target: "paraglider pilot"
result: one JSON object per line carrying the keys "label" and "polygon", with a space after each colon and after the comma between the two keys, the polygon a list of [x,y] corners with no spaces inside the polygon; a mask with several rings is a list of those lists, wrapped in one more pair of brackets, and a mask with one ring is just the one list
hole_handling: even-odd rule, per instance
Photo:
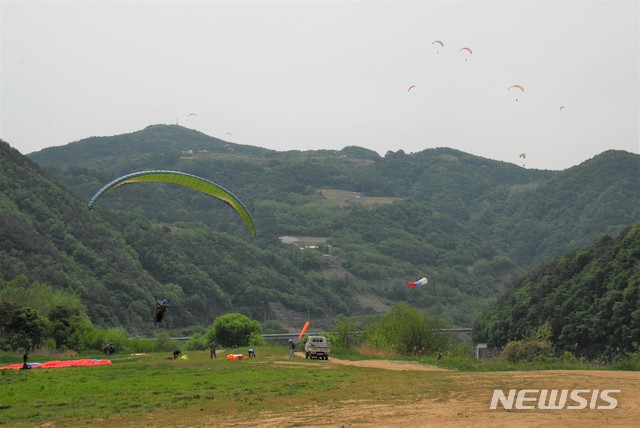
{"label": "paraglider pilot", "polygon": [[23,364],[22,369],[31,369],[31,368],[28,364],[28,349],[25,349],[25,353],[23,355]]}
{"label": "paraglider pilot", "polygon": [[253,348],[249,348],[248,351],[248,357],[256,357],[256,354],[254,349]]}
{"label": "paraglider pilot", "polygon": [[109,356],[115,353],[115,348],[113,344],[111,343],[109,343],[104,349],[104,353]]}
{"label": "paraglider pilot", "polygon": [[180,357],[181,355],[181,351],[178,349],[176,349],[173,353],[173,358],[174,360]]}
{"label": "paraglider pilot", "polygon": [[168,307],[172,306],[171,305],[167,299],[156,299],[156,311],[155,315],[156,319],[156,322],[160,323],[161,322]]}

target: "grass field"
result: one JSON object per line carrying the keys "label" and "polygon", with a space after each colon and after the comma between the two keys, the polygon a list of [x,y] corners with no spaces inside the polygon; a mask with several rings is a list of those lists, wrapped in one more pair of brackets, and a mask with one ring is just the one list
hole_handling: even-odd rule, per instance
{"label": "grass field", "polygon": [[[234,361],[224,359],[227,352],[219,351],[219,360],[211,360],[207,351],[187,351],[188,360],[172,360],[168,354],[152,354],[144,356],[114,355],[111,365],[57,369],[0,370],[0,425],[13,427],[32,426],[338,426],[423,426],[422,421],[440,425],[465,425],[472,420],[507,424],[551,421],[559,417],[569,426],[590,425],[579,412],[570,410],[505,412],[487,410],[493,388],[561,388],[622,388],[619,408],[608,412],[593,410],[587,415],[594,424],[625,425],[639,418],[640,377],[637,372],[593,371],[573,370],[509,372],[463,372],[438,368],[412,362],[397,362],[382,360],[339,364],[337,359],[322,361],[288,358],[286,348],[271,345],[257,348],[257,358]],[[21,362],[17,355],[14,361],[3,361],[7,363]]]}

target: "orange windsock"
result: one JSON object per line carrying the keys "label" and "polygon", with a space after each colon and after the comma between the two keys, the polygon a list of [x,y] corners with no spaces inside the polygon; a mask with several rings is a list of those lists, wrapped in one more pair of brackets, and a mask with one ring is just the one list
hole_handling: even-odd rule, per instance
{"label": "orange windsock", "polygon": [[301,339],[308,328],[310,324],[309,320],[308,322],[307,320],[299,335],[298,340],[300,340]]}

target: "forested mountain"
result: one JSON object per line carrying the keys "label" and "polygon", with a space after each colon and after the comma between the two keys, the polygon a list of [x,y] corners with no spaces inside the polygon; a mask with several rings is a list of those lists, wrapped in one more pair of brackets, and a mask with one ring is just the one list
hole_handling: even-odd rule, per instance
{"label": "forested mountain", "polygon": [[633,342],[640,342],[640,223],[636,223],[614,238],[607,236],[600,238],[592,246],[572,251],[540,267],[517,282],[513,288],[500,298],[496,306],[479,318],[474,329],[475,340],[493,345],[503,345],[509,340],[518,340],[526,337],[542,324],[548,322],[552,330],[552,340],[559,351],[570,351],[582,356],[593,357],[603,355],[611,357],[634,350]]}
{"label": "forested mountain", "polygon": [[132,332],[153,328],[155,296],[170,298],[173,305],[166,318],[167,327],[183,327],[200,324],[209,325],[217,315],[233,310],[263,318],[272,315],[266,303],[277,302],[299,312],[306,312],[312,305],[323,308],[320,312],[312,310],[313,315],[322,316],[325,305],[338,313],[347,313],[358,308],[350,289],[344,286],[344,279],[325,279],[318,272],[326,261],[317,252],[301,252],[291,246],[277,245],[260,248],[239,237],[224,233],[219,233],[197,224],[181,227],[151,222],[141,216],[127,211],[101,210],[89,211],[86,206],[87,201],[44,173],[41,168],[4,142],[0,143],[0,285],[20,275],[78,294],[87,306],[89,316],[95,324],[106,326],[123,326]]}
{"label": "forested mountain", "polygon": [[[319,322],[339,313],[368,314],[388,308],[394,301],[405,300],[456,325],[470,325],[475,316],[518,278],[541,263],[589,243],[602,234],[615,234],[640,218],[640,156],[612,150],[565,171],[529,170],[512,164],[485,159],[448,148],[429,149],[418,153],[389,152],[383,157],[359,146],[333,150],[279,152],[227,142],[175,125],[154,125],[138,132],[114,137],[95,137],[28,155],[46,171],[21,158],[2,162],[26,162],[34,175],[67,193],[74,207],[61,222],[65,227],[83,217],[110,230],[104,234],[121,243],[122,249],[110,248],[133,260],[148,284],[131,274],[122,278],[134,286],[119,286],[120,301],[136,303],[138,318],[126,325],[143,326],[143,302],[152,301],[152,294],[172,292],[183,299],[174,309],[173,322],[184,326],[232,309],[260,319],[276,316],[275,307],[290,309]],[[125,186],[103,196],[92,213],[86,212],[86,201],[106,183],[123,174],[149,169],[172,169],[205,177],[232,191],[245,203],[255,219],[257,237],[251,240],[241,219],[227,206],[207,197],[175,186],[147,184]],[[51,273],[37,275],[35,256],[27,267],[2,273],[5,280],[19,273],[63,287],[82,288],[89,279],[101,285],[106,279],[104,261],[92,264],[65,250],[65,258],[81,266],[87,275],[70,285]],[[26,221],[33,224],[62,214],[48,213],[40,219],[35,208],[17,201],[13,195],[41,191],[14,179],[2,169],[3,180],[13,186],[1,191]],[[106,324],[120,322],[113,305],[104,305],[99,319]],[[82,244],[103,258],[104,242],[98,238]],[[405,282],[428,276],[429,286],[409,290]],[[51,242],[51,230],[45,224],[35,231],[43,242]],[[296,237],[298,245],[283,244],[279,237]],[[53,197],[44,186],[39,198]],[[112,299],[114,287],[103,285]],[[136,287],[146,291],[134,297]],[[177,317],[179,309],[189,315]]]}

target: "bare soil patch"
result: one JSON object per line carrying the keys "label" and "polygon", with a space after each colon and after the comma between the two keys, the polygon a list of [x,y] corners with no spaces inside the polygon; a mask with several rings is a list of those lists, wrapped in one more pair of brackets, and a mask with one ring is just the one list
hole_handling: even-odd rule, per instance
{"label": "bare soil patch", "polygon": [[[412,397],[390,397],[384,400],[361,399],[355,394],[353,399],[335,404],[320,406],[293,407],[287,412],[263,412],[232,419],[203,421],[203,426],[255,427],[400,427],[454,426],[463,427],[595,427],[605,426],[636,427],[640,420],[640,376],[637,372],[569,370],[506,372],[461,372],[407,362],[384,360],[350,361],[331,358],[325,364],[340,364],[361,367],[365,370],[374,369],[412,371],[433,371],[434,384],[424,386],[429,389],[440,385],[447,390],[446,399],[421,398],[419,391]],[[581,410],[506,410],[500,407],[496,410],[489,410],[493,389],[501,389],[506,392],[511,389],[620,389],[617,408],[610,410],[587,409]]]}

